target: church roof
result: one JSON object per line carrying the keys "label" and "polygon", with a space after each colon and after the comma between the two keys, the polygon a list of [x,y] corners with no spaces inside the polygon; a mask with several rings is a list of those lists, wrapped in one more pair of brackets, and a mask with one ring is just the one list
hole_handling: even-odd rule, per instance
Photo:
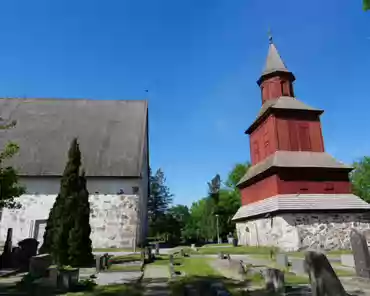
{"label": "church roof", "polygon": [[20,153],[14,157],[10,163],[16,167],[22,176],[60,176],[63,172],[67,159],[67,154],[70,143],[74,136],[78,138],[82,155],[82,162],[87,176],[112,177],[139,177],[141,173],[145,141],[147,137],[147,101],[64,99],[11,99],[0,99],[0,117],[7,122],[13,120],[17,121],[16,127],[6,130],[0,130],[0,149],[9,141],[13,141],[20,146]]}
{"label": "church roof", "polygon": [[242,178],[237,185],[241,185],[250,179],[264,172],[273,167],[283,167],[306,168],[310,168],[314,167],[325,168],[348,169],[352,169],[352,167],[338,161],[326,152],[322,152],[294,151],[277,151],[262,161],[249,168],[245,175]]}
{"label": "church roof", "polygon": [[300,211],[298,212],[307,211],[343,211],[347,212],[351,210],[364,211],[370,211],[370,205],[355,195],[351,194],[281,194],[240,207],[239,209],[232,219],[234,221],[246,219],[262,215],[279,212],[289,212]]}
{"label": "church roof", "polygon": [[262,106],[260,110],[256,119],[246,131],[246,133],[251,133],[253,130],[255,126],[263,117],[269,110],[274,109],[296,110],[307,111],[313,111],[319,113],[317,114],[321,114],[325,111],[312,107],[304,103],[293,97],[283,96],[282,96],[278,98],[273,100],[267,100]]}
{"label": "church roof", "polygon": [[262,76],[265,75],[275,72],[279,71],[282,72],[289,72],[287,68],[281,58],[273,42],[271,37],[268,51],[268,55],[266,61],[265,66],[262,73]]}

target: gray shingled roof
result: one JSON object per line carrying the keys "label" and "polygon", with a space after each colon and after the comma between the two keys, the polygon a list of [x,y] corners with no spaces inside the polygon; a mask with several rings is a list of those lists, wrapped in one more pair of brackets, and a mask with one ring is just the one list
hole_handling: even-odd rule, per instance
{"label": "gray shingled roof", "polygon": [[142,164],[144,141],[147,136],[147,101],[60,99],[0,99],[0,116],[4,121],[16,120],[18,124],[14,128],[0,131],[0,149],[10,140],[20,145],[20,153],[14,159],[12,163],[19,171],[20,175],[37,176],[43,175],[58,176],[62,174],[67,160],[67,152],[71,141],[74,137],[78,137],[83,159],[83,164],[87,176],[97,176],[136,177],[140,176]]}
{"label": "gray shingled roof", "polygon": [[279,211],[305,211],[309,210],[322,211],[337,210],[341,211],[352,210],[370,210],[370,205],[355,195],[351,194],[281,194],[253,203],[240,207],[239,209],[232,219],[234,221],[251,218],[251,217]]}
{"label": "gray shingled roof", "polygon": [[293,110],[312,111],[316,112],[321,115],[324,111],[323,110],[312,107],[304,103],[293,97],[283,96],[279,97],[279,98],[271,100],[267,100],[262,106],[255,120],[247,130],[246,133],[250,133],[251,128],[255,126],[255,125],[266,112],[270,109],[278,109]]}
{"label": "gray shingled roof", "polygon": [[266,75],[277,71],[288,72],[287,68],[281,58],[275,46],[272,42],[270,42],[268,51],[268,55],[266,61],[265,66],[263,70],[262,75]]}
{"label": "gray shingled roof", "polygon": [[269,108],[278,109],[285,109],[302,110],[315,111],[323,113],[323,110],[312,107],[304,103],[293,97],[283,96],[273,100],[267,100],[262,106],[260,110],[257,118],[263,115]]}
{"label": "gray shingled roof", "polygon": [[248,169],[246,173],[237,185],[239,186],[248,180],[267,170],[272,167],[287,167],[306,168],[315,167],[332,168],[336,168],[351,169],[352,167],[338,161],[330,155],[324,152],[293,151],[277,151],[268,157],[264,160],[260,162]]}

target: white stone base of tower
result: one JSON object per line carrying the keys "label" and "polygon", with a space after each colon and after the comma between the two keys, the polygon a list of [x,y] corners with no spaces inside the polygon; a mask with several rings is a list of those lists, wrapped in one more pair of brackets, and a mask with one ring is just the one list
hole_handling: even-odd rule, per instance
{"label": "white stone base of tower", "polygon": [[[236,221],[236,229],[240,245],[259,246],[273,246],[285,251],[295,251],[305,249],[335,250],[340,249],[350,249],[350,240],[349,236],[352,228],[363,230],[370,229],[370,205],[363,201],[355,195],[279,195],[250,205],[242,206],[232,220]],[[253,213],[254,217],[249,214]]]}

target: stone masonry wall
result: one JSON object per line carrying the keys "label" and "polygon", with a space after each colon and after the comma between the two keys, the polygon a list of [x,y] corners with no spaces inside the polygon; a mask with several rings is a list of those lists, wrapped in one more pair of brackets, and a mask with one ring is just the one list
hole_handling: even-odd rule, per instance
{"label": "stone masonry wall", "polygon": [[[89,196],[91,213],[90,221],[92,232],[91,237],[94,248],[127,247],[132,247],[135,241],[136,231],[140,234],[140,229],[137,229],[137,224],[138,202],[139,196],[135,195],[114,195],[92,194]],[[4,209],[1,214],[0,233],[0,242],[5,241],[7,230],[9,228],[13,228],[13,243],[15,244],[22,239],[30,237],[34,237],[37,224],[41,222],[37,239],[42,242],[42,235],[45,224],[42,222],[48,218],[49,212],[55,201],[56,195],[43,195],[24,195],[19,198],[22,208],[18,210],[12,210]]]}
{"label": "stone masonry wall", "polygon": [[293,251],[305,249],[320,249],[325,250],[346,249],[350,249],[350,242],[349,235],[352,228],[361,230],[370,229],[370,218],[369,214],[326,214],[322,213],[318,214],[284,214],[277,216],[249,221],[236,223],[236,227],[240,245],[264,246],[275,246],[287,251]]}

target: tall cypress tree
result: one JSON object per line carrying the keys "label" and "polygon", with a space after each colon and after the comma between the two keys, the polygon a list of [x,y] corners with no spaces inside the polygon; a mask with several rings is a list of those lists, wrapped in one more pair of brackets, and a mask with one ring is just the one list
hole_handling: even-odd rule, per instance
{"label": "tall cypress tree", "polygon": [[73,211],[74,221],[73,228],[69,232],[69,236],[68,243],[69,247],[68,252],[70,265],[75,266],[87,266],[93,262],[92,247],[92,243],[90,237],[91,232],[90,221],[90,214],[89,193],[87,189],[86,184],[85,172],[83,170],[80,180],[80,189],[79,194],[77,199],[73,201]]}
{"label": "tall cypress tree", "polygon": [[44,252],[50,252],[56,262],[61,265],[65,265],[68,264],[68,244],[69,232],[74,223],[73,217],[71,214],[71,210],[73,207],[73,200],[78,198],[80,181],[79,172],[81,164],[81,155],[77,139],[73,139],[68,152],[68,160],[61,181],[60,191],[54,204],[50,212],[44,235],[44,243],[41,249]]}

